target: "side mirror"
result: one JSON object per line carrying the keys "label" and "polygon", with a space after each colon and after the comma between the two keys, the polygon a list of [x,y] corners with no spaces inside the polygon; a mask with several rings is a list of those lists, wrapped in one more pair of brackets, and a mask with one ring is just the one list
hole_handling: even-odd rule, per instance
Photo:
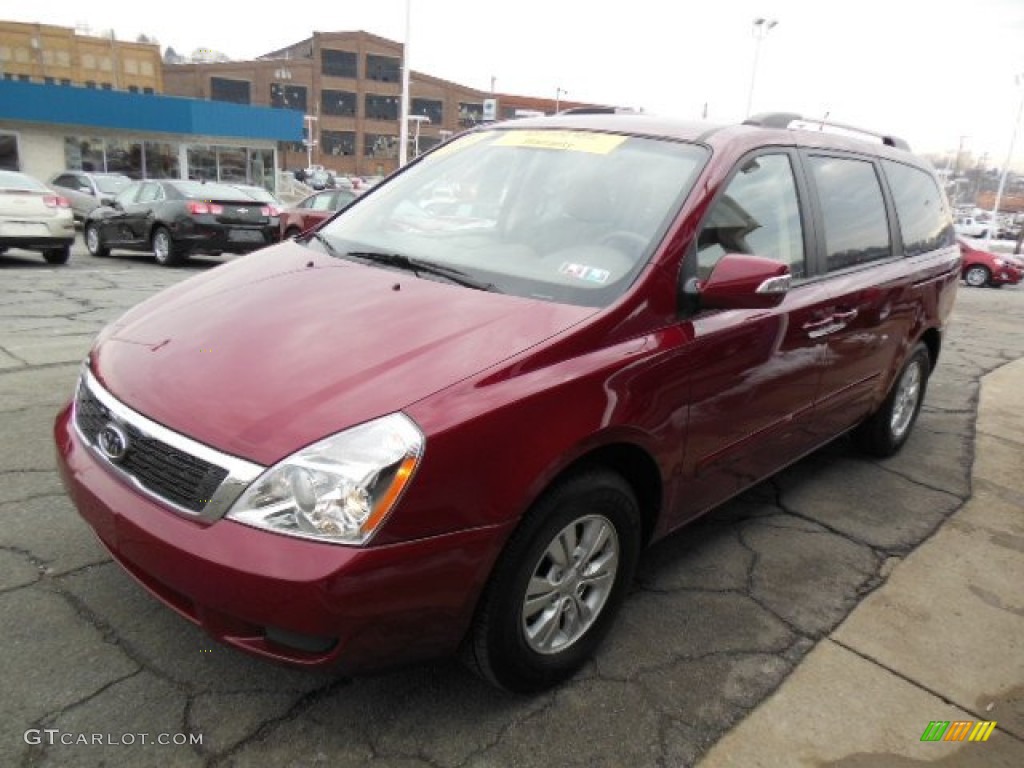
{"label": "side mirror", "polygon": [[707,280],[703,281],[694,280],[684,288],[690,300],[695,300],[700,309],[754,309],[775,307],[781,303],[790,287],[792,279],[788,265],[763,257],[745,254],[730,253],[723,256],[715,266]]}
{"label": "side mirror", "polygon": [[123,210],[123,206],[121,202],[117,199],[112,199],[109,204],[109,206],[117,210]]}

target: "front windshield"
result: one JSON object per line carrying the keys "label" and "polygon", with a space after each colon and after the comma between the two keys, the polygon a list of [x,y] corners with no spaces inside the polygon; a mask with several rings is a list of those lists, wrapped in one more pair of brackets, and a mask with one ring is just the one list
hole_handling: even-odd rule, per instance
{"label": "front windshield", "polygon": [[440,147],[408,170],[347,209],[319,232],[338,253],[386,253],[455,268],[503,293],[588,306],[603,306],[623,293],[647,261],[709,154],[697,145],[614,134],[558,130],[505,129],[471,133]]}

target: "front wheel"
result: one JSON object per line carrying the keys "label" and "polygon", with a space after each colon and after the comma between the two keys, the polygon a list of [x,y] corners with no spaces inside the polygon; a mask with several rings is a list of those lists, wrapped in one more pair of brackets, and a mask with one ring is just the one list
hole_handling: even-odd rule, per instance
{"label": "front wheel", "polygon": [[908,438],[925,396],[928,377],[931,370],[930,354],[924,344],[919,343],[913,350],[896,379],[890,392],[879,409],[854,430],[853,436],[859,447],[868,454],[878,457],[888,457],[898,452]]}
{"label": "front wheel", "polygon": [[520,693],[538,692],[568,679],[590,657],[610,627],[632,580],[641,544],[638,502],[631,488],[619,475],[597,469],[571,476],[553,487],[528,513],[501,556],[484,593],[465,646],[465,658],[474,671],[501,688]]}
{"label": "front wheel", "polygon": [[157,263],[163,266],[176,266],[182,262],[182,254],[176,247],[172,238],[168,230],[164,226],[160,226],[153,231],[152,238],[152,249]]}
{"label": "front wheel", "polygon": [[108,248],[103,245],[98,225],[94,224],[87,224],[85,230],[85,240],[87,249],[92,256],[97,257],[104,257],[108,256],[110,252]]}
{"label": "front wheel", "polygon": [[964,275],[964,279],[967,284],[972,287],[983,287],[988,284],[991,277],[989,270],[985,267],[980,265],[975,265],[968,268]]}

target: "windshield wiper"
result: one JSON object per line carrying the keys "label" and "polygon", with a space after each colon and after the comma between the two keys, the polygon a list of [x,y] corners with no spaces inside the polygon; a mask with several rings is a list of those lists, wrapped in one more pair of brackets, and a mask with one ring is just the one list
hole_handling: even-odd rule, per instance
{"label": "windshield wiper", "polygon": [[475,279],[460,269],[414,258],[400,253],[395,253],[368,251],[350,251],[345,254],[350,257],[361,259],[386,266],[413,272],[418,277],[422,273],[441,277],[453,283],[479,290],[494,292],[500,292],[493,283],[488,283]]}

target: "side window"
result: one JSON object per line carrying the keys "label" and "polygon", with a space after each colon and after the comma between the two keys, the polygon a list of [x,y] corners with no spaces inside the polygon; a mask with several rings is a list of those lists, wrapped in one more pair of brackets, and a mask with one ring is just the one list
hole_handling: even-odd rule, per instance
{"label": "side window", "polygon": [[315,196],[311,202],[310,209],[318,211],[325,211],[332,210],[332,203],[333,193],[324,193]]}
{"label": "side window", "polygon": [[890,161],[883,161],[883,167],[892,191],[906,255],[913,256],[954,244],[954,232],[948,210],[944,203],[941,192],[934,178],[923,170]]}
{"label": "side window", "polygon": [[724,253],[747,253],[774,259],[789,265],[792,274],[796,279],[806,275],[803,233],[795,181],[790,158],[784,154],[768,154],[747,160],[729,183],[723,195],[718,199],[704,223],[697,242],[698,277],[705,280]]}
{"label": "side window", "polygon": [[152,183],[147,183],[142,186],[142,189],[137,198],[138,204],[155,202],[161,199],[160,189],[159,185]]}
{"label": "side window", "polygon": [[140,183],[133,183],[128,186],[116,196],[115,200],[122,206],[128,205],[133,203],[142,186]]}
{"label": "side window", "polygon": [[868,262],[889,258],[892,254],[887,216],[879,180],[871,162],[856,159],[816,156],[810,158],[810,166],[819,197],[823,219],[828,271],[832,272]]}

